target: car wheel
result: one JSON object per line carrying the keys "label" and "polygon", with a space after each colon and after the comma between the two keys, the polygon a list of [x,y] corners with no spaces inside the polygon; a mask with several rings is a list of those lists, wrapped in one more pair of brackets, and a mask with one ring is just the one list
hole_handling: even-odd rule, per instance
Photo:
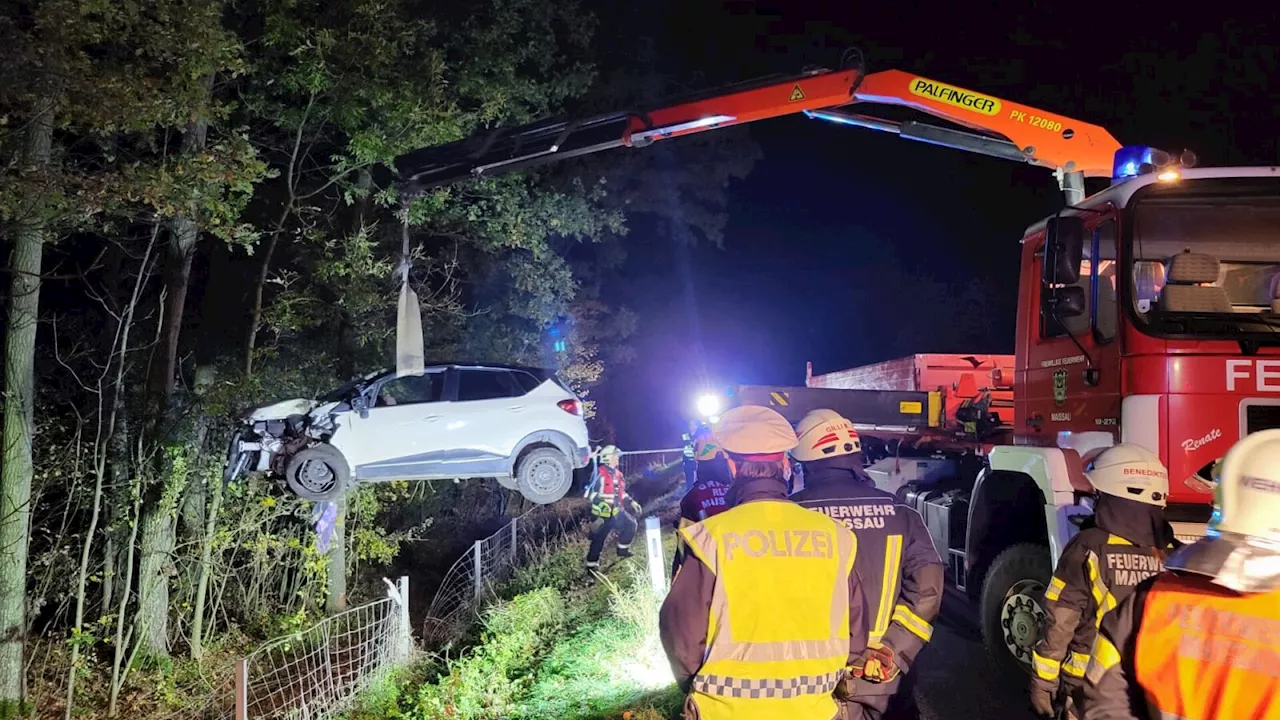
{"label": "car wheel", "polygon": [[343,494],[350,480],[350,467],[341,452],[332,446],[322,443],[304,449],[290,458],[286,464],[285,473],[286,482],[291,490],[301,498],[316,501],[327,501],[336,499]]}
{"label": "car wheel", "polygon": [[1023,543],[1008,548],[996,556],[986,574],[980,601],[981,623],[984,643],[998,665],[1010,676],[1024,675],[1030,672],[1032,652],[1038,639],[1044,615],[1043,594],[1052,574],[1051,558],[1048,549],[1039,544]]}
{"label": "car wheel", "polygon": [[542,447],[529,451],[520,458],[515,469],[516,484],[522,495],[528,500],[537,504],[547,504],[556,502],[566,495],[573,483],[573,470],[568,457],[555,448]]}

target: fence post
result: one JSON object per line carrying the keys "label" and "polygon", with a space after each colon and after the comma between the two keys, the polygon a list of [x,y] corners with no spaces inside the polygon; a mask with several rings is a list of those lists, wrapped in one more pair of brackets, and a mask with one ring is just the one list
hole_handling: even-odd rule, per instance
{"label": "fence post", "polygon": [[510,526],[511,554],[511,562],[514,567],[516,561],[518,548],[517,545],[517,522],[519,518],[518,517],[511,519]]}
{"label": "fence post", "polygon": [[401,576],[398,580],[398,593],[401,600],[399,609],[401,628],[399,653],[397,658],[398,662],[409,657],[412,646],[412,639],[409,610],[409,576]]}
{"label": "fence post", "polygon": [[247,660],[241,656],[236,662],[234,672],[234,687],[235,697],[234,716],[235,720],[248,720],[247,703]]}
{"label": "fence post", "polygon": [[474,587],[474,597],[477,602],[481,600],[483,584],[482,569],[483,571],[482,550],[483,540],[476,540],[473,546],[473,565]]}
{"label": "fence post", "polygon": [[654,516],[650,516],[645,519],[646,546],[649,572],[654,593],[659,599],[666,595],[666,569],[663,554],[660,520]]}

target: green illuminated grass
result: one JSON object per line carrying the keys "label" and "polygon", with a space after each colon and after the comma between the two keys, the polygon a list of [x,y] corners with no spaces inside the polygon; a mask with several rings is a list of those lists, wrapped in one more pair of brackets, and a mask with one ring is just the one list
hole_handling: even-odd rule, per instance
{"label": "green illuminated grass", "polygon": [[[519,570],[504,590],[512,597],[488,609],[476,644],[452,659],[433,658],[366,692],[349,720],[382,718],[472,720],[601,720],[626,716],[631,720],[660,720],[678,716],[682,697],[674,685],[657,637],[657,600],[649,584],[643,555],[606,565],[604,577],[595,582],[581,570],[586,547],[580,540]],[[672,538],[666,538],[666,557],[670,557]]]}

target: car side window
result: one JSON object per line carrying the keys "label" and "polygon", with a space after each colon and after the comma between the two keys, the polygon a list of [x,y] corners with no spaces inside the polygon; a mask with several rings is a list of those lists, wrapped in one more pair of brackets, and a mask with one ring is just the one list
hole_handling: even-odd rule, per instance
{"label": "car side window", "polygon": [[523,392],[512,378],[510,373],[505,370],[459,369],[457,401],[472,401],[521,396]]}
{"label": "car side window", "polygon": [[444,374],[439,371],[420,375],[403,376],[386,381],[379,388],[374,406],[379,407],[437,402],[442,399]]}
{"label": "car side window", "polygon": [[523,391],[525,393],[531,392],[541,385],[543,381],[537,378],[529,372],[521,371],[512,371],[511,374]]}

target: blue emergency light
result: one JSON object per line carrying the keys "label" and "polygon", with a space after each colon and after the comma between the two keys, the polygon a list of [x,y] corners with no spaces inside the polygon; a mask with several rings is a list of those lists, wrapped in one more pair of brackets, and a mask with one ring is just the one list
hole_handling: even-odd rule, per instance
{"label": "blue emergency light", "polygon": [[1138,176],[1142,171],[1143,164],[1155,166],[1154,156],[1157,151],[1149,146],[1126,146],[1117,151],[1114,156],[1112,178],[1115,182]]}

